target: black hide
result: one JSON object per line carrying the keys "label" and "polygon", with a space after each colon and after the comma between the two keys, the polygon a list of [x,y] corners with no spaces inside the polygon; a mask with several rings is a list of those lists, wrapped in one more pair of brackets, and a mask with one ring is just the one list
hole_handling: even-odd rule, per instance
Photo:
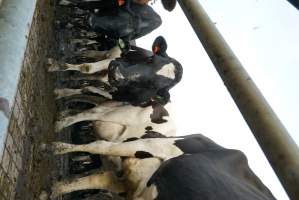
{"label": "black hide", "polygon": [[[267,188],[251,170],[248,165],[246,157],[241,151],[226,149],[216,144],[207,138],[201,135],[194,135],[186,138],[190,147],[188,147],[182,141],[175,143],[185,147],[182,147],[191,154],[186,154],[169,160],[163,163],[159,169],[154,174],[148,182],[148,186],[152,184],[156,185],[158,190],[158,195],[157,200],[242,200],[273,200],[275,199],[271,193]],[[195,145],[197,142],[198,146]]]}
{"label": "black hide", "polygon": [[108,37],[116,39],[122,38],[123,40],[128,41],[136,39],[141,37],[149,33],[159,27],[163,23],[160,17],[150,6],[146,5],[140,5],[132,3],[130,7],[132,13],[128,12],[125,7],[120,7],[115,14],[108,16],[101,16],[91,15],[89,22],[91,28],[95,31],[106,34]]}
{"label": "black hide", "polygon": [[117,0],[95,0],[91,1],[91,0],[86,1],[82,0],[67,0],[70,1],[72,3],[71,5],[78,7],[82,9],[88,10],[101,9],[99,10],[104,11],[109,10],[111,12],[112,9],[116,9],[118,6],[117,4]]}
{"label": "black hide", "polygon": [[[138,105],[143,103],[147,103],[153,98],[157,96],[161,97],[159,103],[165,105],[169,100],[170,96],[168,91],[174,86],[181,80],[183,71],[182,67],[180,63],[171,58],[167,57],[163,57],[156,55],[154,55],[145,59],[137,61],[136,60],[132,61],[125,58],[118,58],[113,61],[109,64],[108,71],[108,75],[109,83],[118,90],[113,94],[113,99],[120,101],[129,101],[134,105]],[[175,79],[172,79],[156,74],[163,66],[169,64],[171,61],[175,66]],[[120,72],[124,78],[122,79],[116,78],[117,72]]]}

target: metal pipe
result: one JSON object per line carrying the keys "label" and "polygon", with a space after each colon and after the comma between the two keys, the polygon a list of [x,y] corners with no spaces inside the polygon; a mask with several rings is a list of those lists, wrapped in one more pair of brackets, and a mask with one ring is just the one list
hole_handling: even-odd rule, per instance
{"label": "metal pipe", "polygon": [[9,123],[9,116],[10,108],[13,103],[17,89],[18,80],[22,66],[27,45],[28,37],[35,9],[36,4],[37,0],[0,0],[0,157],[2,157],[3,150],[6,139],[7,132],[7,128]]}
{"label": "metal pipe", "polygon": [[286,191],[291,199],[295,200],[299,200],[299,151],[298,147],[276,115],[242,65],[223,38],[204,10],[197,0],[178,0],[179,3],[193,28],[204,47],[227,88],[243,116],[270,163],[280,180]]}

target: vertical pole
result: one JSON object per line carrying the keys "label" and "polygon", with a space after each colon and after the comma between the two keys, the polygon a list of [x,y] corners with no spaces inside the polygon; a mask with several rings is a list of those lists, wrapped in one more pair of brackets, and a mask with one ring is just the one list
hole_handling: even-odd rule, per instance
{"label": "vertical pole", "polygon": [[178,0],[179,3],[193,28],[204,47],[227,88],[243,116],[270,163],[288,194],[291,199],[295,200],[299,200],[299,151],[298,147],[288,133],[286,129],[280,121],[242,65],[223,38],[207,15],[202,7],[197,0]]}

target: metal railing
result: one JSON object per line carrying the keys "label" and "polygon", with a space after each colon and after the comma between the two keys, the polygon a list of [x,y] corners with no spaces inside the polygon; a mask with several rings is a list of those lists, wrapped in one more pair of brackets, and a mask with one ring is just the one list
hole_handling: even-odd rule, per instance
{"label": "metal railing", "polygon": [[263,96],[240,62],[234,54],[217,29],[197,0],[178,0],[179,3],[202,44],[231,95],[255,137],[285,189],[291,199],[295,200],[299,200],[299,151],[298,147]]}
{"label": "metal railing", "polygon": [[0,97],[9,102],[10,112],[9,116],[5,115],[0,109],[0,199],[3,200],[37,200],[43,184],[42,180],[37,180],[42,173],[42,166],[38,165],[44,157],[39,152],[40,141],[44,141],[50,134],[53,135],[53,122],[55,107],[52,95],[52,83],[46,71],[45,64],[49,51],[49,46],[53,44],[51,38],[52,24],[52,20],[50,15],[53,11],[50,5],[50,1],[20,0],[4,0],[0,8]]}

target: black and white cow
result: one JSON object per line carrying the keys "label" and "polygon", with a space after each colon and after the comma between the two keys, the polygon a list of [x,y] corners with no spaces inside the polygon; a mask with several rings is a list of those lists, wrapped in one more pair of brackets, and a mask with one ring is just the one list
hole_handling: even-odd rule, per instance
{"label": "black and white cow", "polygon": [[[120,6],[127,6],[127,10],[131,2],[134,3],[142,5],[149,3],[149,2],[153,0],[61,0],[59,4],[69,6],[69,5],[78,7],[84,9],[92,10],[97,9],[107,9],[116,8]],[[169,11],[171,11],[175,8],[176,2],[175,0],[162,0],[162,4],[165,9]]]}
{"label": "black and white cow", "polygon": [[92,30],[106,35],[110,38],[118,40],[120,38],[127,42],[131,41],[146,35],[154,30],[159,27],[163,23],[160,17],[150,6],[146,5],[142,5],[134,3],[131,3],[130,7],[122,6],[118,8],[116,13],[105,13],[105,16],[95,15],[91,15],[89,19],[89,25]]}
{"label": "black and white cow", "polygon": [[[118,193],[122,193],[126,190],[121,191],[113,188],[127,187],[128,195],[128,199],[139,200],[163,200],[167,199],[176,200],[213,200],[217,199],[226,200],[273,200],[275,199],[268,189],[250,169],[245,155],[241,152],[237,150],[227,149],[220,146],[201,134],[187,136],[174,138],[148,138],[119,143],[103,141],[98,141],[84,145],[76,145],[57,142],[53,144],[54,150],[56,154],[63,154],[73,152],[87,152],[96,154],[125,157],[123,164],[125,182],[119,181],[107,181],[111,178],[107,175],[103,176],[101,174],[93,176],[97,183],[106,184],[102,189],[108,189],[112,192]],[[94,181],[88,181],[89,176],[69,182],[58,182],[53,187],[53,195],[57,196],[63,194],[73,191],[83,189],[94,188]],[[99,190],[101,186],[97,184]]]}
{"label": "black and white cow", "polygon": [[63,71],[74,70],[83,73],[91,74],[97,72],[108,71],[107,75],[100,80],[112,86],[116,90],[109,92],[112,96],[112,99],[119,101],[126,101],[131,103],[134,105],[145,105],[151,101],[151,99],[157,97],[157,101],[159,100],[161,104],[166,104],[170,99],[169,90],[181,80],[183,71],[182,66],[175,59],[171,58],[166,54],[167,44],[163,37],[159,36],[153,43],[153,54],[148,51],[134,46],[133,50],[121,55],[120,47],[115,47],[106,53],[106,59],[94,63],[72,64],[64,64],[62,66],[51,60],[50,64],[49,71]]}
{"label": "black and white cow", "polygon": [[92,121],[96,133],[98,137],[109,141],[116,141],[118,142],[123,141],[129,138],[140,138],[144,135],[157,132],[167,136],[175,136],[176,130],[172,116],[171,103],[169,103],[164,106],[153,102],[151,106],[144,107],[134,106],[127,103],[113,101],[109,101],[91,109],[69,116],[64,116],[57,121],[55,127],[56,132],[58,132],[64,128],[81,121]]}

